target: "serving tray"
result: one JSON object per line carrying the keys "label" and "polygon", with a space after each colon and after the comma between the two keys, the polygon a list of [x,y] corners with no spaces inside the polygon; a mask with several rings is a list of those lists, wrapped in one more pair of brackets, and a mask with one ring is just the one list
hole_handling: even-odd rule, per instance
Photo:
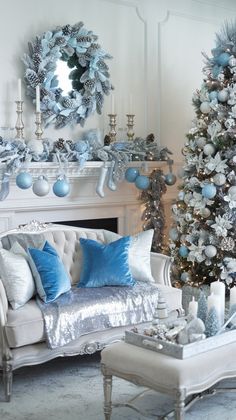
{"label": "serving tray", "polygon": [[125,331],[125,342],[131,344],[150,350],[170,356],[179,359],[185,359],[217,348],[236,341],[236,329],[234,329],[205,339],[188,344],[184,345],[176,344],[168,341],[162,340],[138,333],[131,331]]}

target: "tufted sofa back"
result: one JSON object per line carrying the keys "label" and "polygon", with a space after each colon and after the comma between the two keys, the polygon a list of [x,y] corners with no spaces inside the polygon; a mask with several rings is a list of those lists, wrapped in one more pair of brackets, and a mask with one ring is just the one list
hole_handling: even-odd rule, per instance
{"label": "tufted sofa back", "polygon": [[115,239],[113,233],[102,229],[93,229],[66,227],[60,228],[58,224],[53,227],[43,232],[31,233],[33,232],[23,233],[14,231],[1,238],[1,244],[3,248],[10,249],[16,240],[26,251],[28,247],[42,248],[46,240],[55,248],[63,263],[70,277],[72,284],[77,284],[79,280],[82,264],[82,252],[79,239],[81,238],[90,239],[106,244]]}

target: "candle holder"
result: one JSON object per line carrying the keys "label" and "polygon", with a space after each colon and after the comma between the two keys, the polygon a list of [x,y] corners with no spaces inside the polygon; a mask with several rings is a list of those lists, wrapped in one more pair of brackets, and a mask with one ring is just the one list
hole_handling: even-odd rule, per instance
{"label": "candle holder", "polygon": [[23,111],[23,101],[19,100],[15,101],[16,104],[16,108],[17,118],[15,127],[16,131],[16,138],[23,139],[24,139],[24,125],[22,117]]}
{"label": "candle holder", "polygon": [[109,124],[110,128],[109,135],[111,142],[111,143],[116,141],[116,133],[117,135],[116,128],[116,118],[117,114],[108,114],[109,120]]}
{"label": "candle holder", "polygon": [[133,114],[126,114],[127,118],[127,129],[128,127],[127,134],[128,140],[132,141],[134,137],[134,133],[133,129],[134,125],[134,119],[135,115]]}
{"label": "candle holder", "polygon": [[43,131],[42,127],[41,112],[36,111],[35,113],[36,117],[35,123],[36,125],[36,132],[35,130],[36,138],[39,140],[43,139],[42,138]]}

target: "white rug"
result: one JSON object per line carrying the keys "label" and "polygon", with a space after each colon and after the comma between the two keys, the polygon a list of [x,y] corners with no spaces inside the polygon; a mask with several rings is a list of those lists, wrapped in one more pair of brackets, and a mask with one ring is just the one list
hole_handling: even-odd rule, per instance
{"label": "white rug", "polygon": [[[100,370],[100,354],[91,356],[60,358],[38,366],[22,368],[14,372],[13,391],[12,399],[10,403],[3,402],[3,390],[1,386],[0,403],[0,420],[103,420],[103,382]],[[193,405],[186,414],[186,420],[236,420],[236,393],[225,392],[204,398]],[[161,414],[173,406],[172,400],[164,395],[155,393],[148,393],[140,399],[137,405],[143,410],[147,410],[149,414]],[[114,377],[113,384],[113,402],[123,402],[137,394],[141,389],[125,381]],[[129,408],[125,407],[113,408],[112,420],[144,420],[145,418]],[[226,384],[232,385],[232,381]]]}

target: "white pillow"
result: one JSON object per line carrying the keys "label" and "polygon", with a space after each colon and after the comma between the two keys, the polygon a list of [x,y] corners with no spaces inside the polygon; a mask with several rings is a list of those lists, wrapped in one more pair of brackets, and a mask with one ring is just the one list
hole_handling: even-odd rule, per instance
{"label": "white pillow", "polygon": [[[131,236],[131,244],[129,250],[129,264],[131,273],[134,279],[138,281],[155,282],[151,272],[150,255],[151,248],[154,231],[154,229],[148,229],[150,230],[143,231],[135,235]],[[122,236],[115,233],[107,231],[105,235],[108,242],[112,242],[116,240]]]}
{"label": "white pillow", "polygon": [[31,299],[34,294],[35,290],[34,282],[31,271],[26,258],[27,254],[23,248],[17,243],[14,243],[10,251],[5,249],[0,249],[0,276],[2,281],[5,288],[7,297],[13,309],[16,309],[22,306]]}

